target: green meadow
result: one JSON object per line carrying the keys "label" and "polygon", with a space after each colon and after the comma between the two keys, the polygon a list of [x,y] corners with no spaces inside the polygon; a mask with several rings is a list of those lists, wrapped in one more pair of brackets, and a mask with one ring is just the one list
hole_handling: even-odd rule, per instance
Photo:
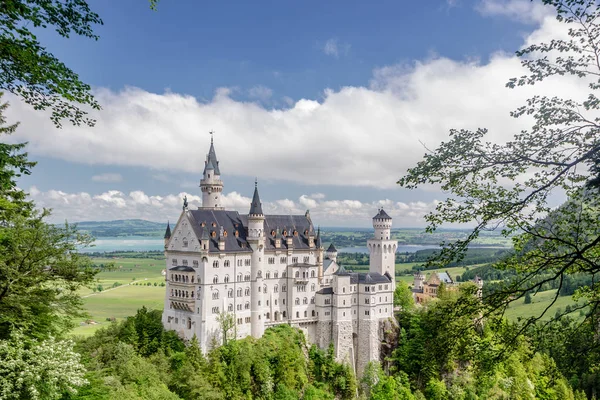
{"label": "green meadow", "polygon": [[[552,302],[556,293],[556,290],[548,290],[531,296],[531,304],[524,304],[524,298],[518,300],[512,303],[505,312],[505,316],[511,320],[517,320],[521,318],[525,319],[530,317],[539,316]],[[556,314],[557,310],[564,312],[567,306],[575,306],[576,303],[571,296],[559,296],[556,301],[548,310],[541,319],[544,320],[549,320]],[[579,309],[570,316],[577,318],[579,317]]]}
{"label": "green meadow", "polygon": [[165,277],[160,274],[165,267],[165,259],[97,258],[92,261],[97,265],[103,264],[108,265],[112,263],[111,270],[100,272],[97,277],[94,287],[102,286],[102,291],[94,290],[90,287],[81,291],[85,308],[89,317],[75,320],[77,327],[71,332],[75,335],[90,335],[100,327],[109,324],[112,318],[119,320],[135,314],[137,310],[143,306],[154,309],[163,309],[165,287],[159,285],[165,281]]}
{"label": "green meadow", "polygon": [[[82,291],[85,308],[89,316],[75,321],[77,325],[72,334],[87,336],[93,334],[98,328],[110,324],[111,319],[121,320],[128,316],[134,315],[138,309],[144,306],[148,308],[162,310],[165,292],[165,287],[160,285],[166,280],[160,273],[165,267],[165,259],[101,258],[94,258],[94,263],[107,265],[113,263],[113,269],[98,274],[94,286],[102,285],[103,291],[94,290],[87,288]],[[539,315],[552,301],[555,291],[539,292],[533,296],[531,304],[525,304],[522,298],[509,307],[506,312],[506,317],[512,320]],[[566,306],[575,304],[571,297],[561,297],[546,313],[542,319],[548,319],[555,315],[557,309],[565,310]],[[428,276],[433,272],[448,272],[453,279],[462,274],[470,267],[461,267],[434,269],[425,271]],[[403,281],[412,286],[413,280],[413,274],[396,276],[397,281]],[[396,264],[396,271],[402,271],[412,268],[416,263]]]}

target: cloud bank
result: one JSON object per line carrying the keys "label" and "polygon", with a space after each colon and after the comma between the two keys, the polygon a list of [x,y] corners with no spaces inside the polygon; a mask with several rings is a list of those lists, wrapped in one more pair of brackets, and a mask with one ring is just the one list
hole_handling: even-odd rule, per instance
{"label": "cloud bank", "polygon": [[[158,222],[172,220],[180,214],[183,202],[183,197],[187,196],[190,210],[201,206],[201,197],[185,192],[163,196],[148,195],[142,191],[133,191],[126,193],[116,190],[111,190],[95,195],[86,192],[68,193],[57,190],[41,191],[32,186],[29,191],[31,197],[39,207],[49,208],[53,210],[50,221],[55,222],[69,221],[74,222],[94,220],[107,220],[139,218]],[[282,199],[271,202],[263,203],[263,209],[266,214],[302,214],[309,210],[314,223],[322,226],[349,227],[369,227],[373,216],[377,213],[378,208],[383,207],[394,220],[394,225],[400,227],[422,227],[422,217],[434,208],[438,201],[426,202],[398,202],[387,199],[371,202],[347,199],[341,200],[327,200],[324,195],[318,193],[301,196],[297,199]],[[251,199],[236,192],[231,192],[223,195],[223,204],[226,209],[235,210],[247,215]],[[89,214],[93,209],[93,215]]]}

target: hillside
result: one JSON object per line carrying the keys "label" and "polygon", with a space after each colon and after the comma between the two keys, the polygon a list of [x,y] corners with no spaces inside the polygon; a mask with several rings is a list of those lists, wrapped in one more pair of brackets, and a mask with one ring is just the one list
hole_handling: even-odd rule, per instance
{"label": "hillside", "polygon": [[79,230],[90,234],[96,237],[119,237],[134,236],[163,237],[165,229],[165,224],[138,219],[128,219],[126,220],[102,221],[88,221],[80,222],[76,224]]}
{"label": "hillside", "polygon": [[[128,219],[126,220],[102,221],[86,221],[77,223],[79,230],[86,232],[96,237],[119,237],[138,236],[162,238],[166,224],[138,219]],[[465,238],[470,231],[464,230],[441,229],[433,234],[425,234],[423,229],[413,228],[397,228],[392,230],[392,237],[399,241],[399,245],[436,245],[444,241],[450,242]],[[323,242],[327,244],[333,242],[338,248],[349,247],[365,246],[367,240],[372,237],[372,229],[362,228],[321,228]],[[496,232],[487,232],[474,242],[472,246],[487,246],[510,247],[510,240],[502,237]]]}

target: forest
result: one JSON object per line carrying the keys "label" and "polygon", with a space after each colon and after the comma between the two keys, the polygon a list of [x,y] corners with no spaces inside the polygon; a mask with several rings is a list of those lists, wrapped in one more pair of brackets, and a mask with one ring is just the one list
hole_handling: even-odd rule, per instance
{"label": "forest", "polygon": [[[202,350],[194,339],[187,342],[163,328],[160,311],[141,307],[135,315],[113,322],[88,337],[73,337],[74,319],[86,317],[81,292],[96,285],[99,269],[80,249],[92,245],[93,237],[68,223],[58,225],[48,222],[52,210],[39,208],[19,184],[20,177],[32,174],[35,164],[27,155],[27,144],[11,137],[20,125],[8,117],[8,103],[0,96],[0,307],[0,399],[66,400],[75,399],[395,399],[458,400],[499,399],[597,399],[600,395],[600,285],[596,278],[600,270],[600,116],[600,78],[600,8],[594,0],[539,0],[550,9],[564,33],[521,48],[515,53],[525,73],[506,82],[507,89],[528,87],[536,93],[509,115],[530,118],[533,124],[500,144],[489,139],[487,129],[451,129],[449,136],[398,180],[398,185],[408,190],[434,185],[449,197],[423,216],[426,235],[437,232],[450,238],[439,251],[427,253],[424,266],[447,266],[468,260],[484,262],[490,254],[470,251],[494,230],[513,247],[491,265],[470,269],[460,277],[464,282],[476,273],[490,280],[480,300],[475,285],[467,282],[454,289],[439,284],[436,298],[415,306],[409,285],[398,281],[394,295],[395,314],[385,335],[379,362],[373,362],[357,377],[351,363],[336,361],[332,349],[319,349],[309,344],[301,331],[286,324],[269,328],[261,338],[223,339]],[[8,0],[0,4],[0,89],[36,112],[44,112],[58,130],[65,123],[93,128],[96,121],[89,113],[101,110],[91,86],[42,45],[39,30],[50,29],[62,38],[100,39],[94,29],[104,23],[84,0]],[[543,321],[541,315],[512,323],[503,316],[508,306],[550,288],[577,301],[576,307]],[[567,79],[580,80],[586,93],[569,93],[573,99],[535,92],[541,81],[555,82]],[[471,223],[473,228],[458,236],[443,227]],[[556,191],[566,200],[558,207],[553,203]]]}

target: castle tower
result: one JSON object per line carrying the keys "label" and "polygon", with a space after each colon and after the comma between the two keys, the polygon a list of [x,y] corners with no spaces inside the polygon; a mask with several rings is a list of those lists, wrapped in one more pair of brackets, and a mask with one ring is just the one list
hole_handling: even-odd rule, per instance
{"label": "castle tower", "polygon": [[323,275],[324,273],[323,269],[324,253],[322,244],[321,239],[320,231],[320,227],[319,226],[317,233],[316,239],[315,240],[315,244],[317,252],[317,256],[316,258],[318,269],[318,278],[319,284],[322,284]]}
{"label": "castle tower", "polygon": [[264,321],[262,318],[263,296],[262,289],[263,283],[262,274],[264,254],[264,222],[265,218],[262,209],[257,187],[257,182],[255,182],[255,189],[248,217],[248,231],[247,240],[253,251],[251,258],[251,333],[253,337],[260,338],[264,332]]}
{"label": "castle tower", "polygon": [[414,274],[414,278],[413,287],[415,289],[421,289],[426,278],[422,271],[418,271]]}
{"label": "castle tower", "polygon": [[370,272],[378,272],[383,275],[387,275],[391,282],[393,287],[395,286],[395,255],[397,247],[397,241],[391,239],[392,218],[381,208],[377,215],[373,217],[374,237],[368,240],[367,244],[370,255]]}
{"label": "castle tower", "polygon": [[221,199],[221,194],[223,190],[223,183],[220,178],[220,174],[219,163],[216,156],[212,136],[211,138],[211,145],[205,161],[205,166],[202,180],[201,178],[200,186],[202,193],[202,209],[208,209],[223,210]]}
{"label": "castle tower", "polygon": [[337,250],[332,242],[325,253],[325,258],[328,258],[335,262],[337,262]]}
{"label": "castle tower", "polygon": [[164,237],[164,245],[166,251],[168,244],[168,243],[171,237],[171,234],[170,223],[168,222]]}

